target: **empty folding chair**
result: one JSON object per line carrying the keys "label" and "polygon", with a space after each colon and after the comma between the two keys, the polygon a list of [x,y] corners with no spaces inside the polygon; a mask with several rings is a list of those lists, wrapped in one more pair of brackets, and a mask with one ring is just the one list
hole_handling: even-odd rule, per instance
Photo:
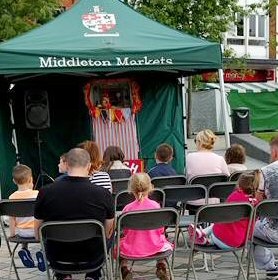
{"label": "empty folding chair", "polygon": [[208,197],[211,198],[217,198],[221,201],[219,202],[225,202],[228,197],[234,190],[237,184],[236,182],[221,182],[217,183],[214,183],[208,187]]}
{"label": "empty folding chair", "polygon": [[119,193],[120,191],[127,190],[128,186],[129,179],[127,178],[123,179],[113,179],[111,180],[112,186],[112,193],[115,194]]}
{"label": "empty folding chair", "polygon": [[161,188],[168,185],[185,185],[186,183],[186,176],[184,175],[173,175],[175,176],[171,176],[153,177],[151,181],[154,186],[154,188]]}
{"label": "empty folding chair", "polygon": [[198,175],[193,177],[189,180],[189,184],[201,184],[207,187],[209,187],[212,183],[221,182],[227,182],[229,177],[228,175],[220,173],[216,173],[218,174],[214,174]]}

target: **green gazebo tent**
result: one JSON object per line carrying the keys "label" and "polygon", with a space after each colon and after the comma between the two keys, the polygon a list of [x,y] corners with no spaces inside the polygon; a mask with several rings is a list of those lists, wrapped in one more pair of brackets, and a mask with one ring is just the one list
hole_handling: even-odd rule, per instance
{"label": "green gazebo tent", "polygon": [[[76,5],[50,22],[25,34],[0,44],[0,90],[4,83],[10,88],[1,94],[0,125],[2,148],[0,149],[2,174],[0,178],[4,194],[9,193],[8,185],[11,167],[15,162],[15,152],[12,144],[6,141],[12,133],[12,126],[8,125],[10,112],[8,103],[13,99],[15,125],[21,161],[35,167],[34,143],[31,143],[34,132],[25,128],[24,119],[24,102],[22,97],[25,90],[32,87],[44,87],[49,93],[51,128],[41,132],[45,140],[43,161],[53,168],[46,171],[55,173],[57,161],[61,152],[65,151],[77,142],[90,137],[91,131],[86,128],[89,123],[86,108],[83,103],[82,87],[89,79],[98,78],[104,79],[114,77],[138,77],[141,83],[144,107],[137,117],[140,155],[151,163],[155,147],[162,142],[170,142],[175,148],[175,154],[184,159],[184,149],[186,145],[185,106],[185,87],[179,78],[198,73],[212,71],[222,68],[222,57],[220,45],[190,36],[162,25],[145,17],[118,0],[80,0]],[[184,167],[184,160],[176,160],[174,164],[180,173]],[[223,80],[221,86],[224,95]]]}

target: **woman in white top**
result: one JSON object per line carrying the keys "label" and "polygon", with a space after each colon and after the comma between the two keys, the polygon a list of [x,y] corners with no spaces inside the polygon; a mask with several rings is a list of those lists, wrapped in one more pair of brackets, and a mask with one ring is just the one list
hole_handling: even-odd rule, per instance
{"label": "woman in white top", "polygon": [[91,162],[91,167],[89,173],[90,177],[89,178],[92,184],[105,188],[112,192],[112,186],[110,177],[108,173],[106,172],[100,171],[100,170],[102,163],[100,152],[99,148],[96,142],[88,140],[85,141],[77,145],[77,147],[84,149],[90,154]]}
{"label": "woman in white top", "polygon": [[242,171],[247,170],[247,168],[245,164],[244,165],[246,158],[246,153],[245,149],[242,145],[238,144],[232,144],[231,147],[226,150],[225,155],[225,160],[228,166],[229,171],[231,174],[236,171]]}
{"label": "woman in white top", "polygon": [[197,152],[189,153],[187,156],[187,176],[188,180],[195,176],[199,175],[203,175],[221,173],[228,175],[230,175],[227,164],[222,156],[218,155],[212,151],[217,137],[211,130],[207,129],[199,132],[196,137],[195,141],[197,148]]}

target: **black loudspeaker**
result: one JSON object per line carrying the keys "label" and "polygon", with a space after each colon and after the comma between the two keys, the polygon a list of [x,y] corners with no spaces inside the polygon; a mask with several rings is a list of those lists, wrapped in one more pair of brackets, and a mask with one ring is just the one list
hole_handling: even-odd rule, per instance
{"label": "black loudspeaker", "polygon": [[25,92],[25,99],[24,97],[25,105],[25,117],[26,127],[30,129],[44,129],[50,127],[49,105],[48,99],[48,95],[47,91],[43,90],[37,90],[33,89]]}

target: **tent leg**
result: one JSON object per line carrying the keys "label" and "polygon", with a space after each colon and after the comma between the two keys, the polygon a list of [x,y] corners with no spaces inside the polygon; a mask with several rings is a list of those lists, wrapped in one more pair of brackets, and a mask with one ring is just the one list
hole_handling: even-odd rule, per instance
{"label": "tent leg", "polygon": [[184,151],[185,169],[185,175],[186,173],[186,166],[187,148],[187,124],[186,103],[187,85],[187,81],[185,77],[181,77],[182,91],[182,104],[183,116],[183,120],[184,138]]}
{"label": "tent leg", "polygon": [[224,85],[224,78],[223,69],[218,69],[219,79],[220,91],[221,95],[222,113],[224,122],[225,138],[226,148],[229,148],[230,146],[230,140],[228,128],[228,124],[227,107],[227,102],[225,90]]}

